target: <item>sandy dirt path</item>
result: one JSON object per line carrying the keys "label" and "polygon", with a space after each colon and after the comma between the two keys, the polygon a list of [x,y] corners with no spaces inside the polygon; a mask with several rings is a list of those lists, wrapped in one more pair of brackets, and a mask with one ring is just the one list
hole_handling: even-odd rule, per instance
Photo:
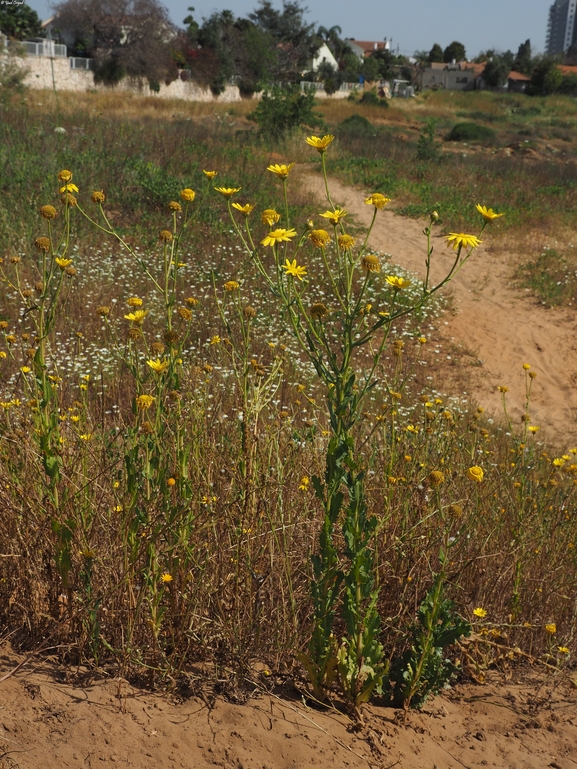
{"label": "sandy dirt path", "polygon": [[[452,282],[449,289],[453,297],[454,313],[448,314],[438,331],[439,336],[430,342],[442,342],[447,382],[455,379],[451,366],[458,365],[466,367],[467,393],[491,414],[499,417],[502,413],[501,395],[497,389],[500,384],[510,388],[507,394],[508,410],[514,422],[519,422],[524,407],[525,383],[524,363],[529,363],[538,376],[534,381],[530,409],[531,423],[542,428],[541,436],[563,446],[577,442],[577,315],[574,310],[544,308],[532,297],[512,287],[512,274],[518,257],[491,247],[491,234],[489,226],[483,236],[484,242]],[[423,278],[425,273],[426,240],[422,230],[428,223],[398,216],[391,209],[379,212],[371,237],[371,247],[390,254],[393,262]],[[332,179],[329,183],[333,202],[344,207],[363,225],[370,224],[373,208],[364,204],[364,198],[373,191],[355,189]],[[432,280],[442,277],[451,262],[452,250],[448,250],[441,235],[434,238]],[[308,172],[301,175],[301,182],[323,206],[327,201],[322,176]],[[443,391],[443,382],[435,381],[435,386]],[[451,356],[452,365],[447,362],[447,355]]]}

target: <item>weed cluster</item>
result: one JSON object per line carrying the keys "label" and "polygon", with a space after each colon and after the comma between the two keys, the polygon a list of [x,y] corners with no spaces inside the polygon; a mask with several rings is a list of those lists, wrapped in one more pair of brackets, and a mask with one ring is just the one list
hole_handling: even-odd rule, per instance
{"label": "weed cluster", "polygon": [[[177,171],[162,174],[142,162],[128,164],[152,199],[141,245],[100,184],[61,168],[56,193],[43,186],[32,250],[13,247],[2,257],[1,276],[5,291],[0,313],[1,552],[0,567],[0,619],[22,646],[46,639],[66,650],[65,657],[98,666],[114,660],[125,673],[137,671],[151,680],[191,680],[191,662],[209,661],[217,681],[242,681],[256,659],[285,674],[301,661],[315,697],[327,697],[336,687],[354,708],[381,691],[387,702],[416,707],[450,680],[455,670],[444,649],[475,630],[476,647],[463,652],[468,665],[487,665],[494,647],[529,649],[559,668],[567,658],[577,616],[575,574],[577,447],[553,457],[537,442],[539,426],[531,423],[530,400],[534,371],[525,363],[526,406],[521,423],[501,432],[431,387],[416,389],[415,374],[426,364],[428,327],[439,307],[434,294],[470,259],[472,270],[478,236],[456,232],[447,238],[455,259],[442,284],[421,283],[393,269],[370,248],[370,230],[360,239],[346,232],[346,212],[332,203],[325,165],[332,135],[307,139],[319,153],[326,185],[328,210],[311,215],[290,203],[291,164],[270,164],[261,187],[229,182],[207,162],[176,190]],[[389,198],[376,192],[365,200],[377,217]],[[88,249],[87,233],[97,233],[101,248]],[[429,225],[424,250],[428,265],[432,256]],[[479,205],[484,222],[498,215]]]}

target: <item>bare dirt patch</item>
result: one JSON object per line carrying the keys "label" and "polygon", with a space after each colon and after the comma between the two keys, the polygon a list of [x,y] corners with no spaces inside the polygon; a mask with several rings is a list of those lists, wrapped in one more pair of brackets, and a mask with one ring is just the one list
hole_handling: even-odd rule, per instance
{"label": "bare dirt patch", "polygon": [[[543,437],[564,444],[577,438],[577,317],[574,310],[544,308],[525,292],[514,289],[511,276],[521,257],[491,244],[491,232],[488,226],[483,237],[484,242],[450,284],[454,312],[445,318],[438,330],[439,338],[430,341],[442,341],[435,379],[436,388],[450,390],[451,384],[461,387],[466,382],[466,395],[497,417],[502,415],[501,395],[497,389],[501,384],[511,389],[507,396],[509,415],[517,424],[524,410],[525,392],[525,375],[522,364],[529,363],[538,376],[533,383],[530,412],[532,424],[541,426]],[[425,271],[426,240],[422,232],[428,222],[399,217],[390,209],[378,214],[371,236],[371,247],[390,254],[393,262],[423,278]],[[364,197],[374,191],[353,189],[332,178],[330,185],[333,202],[344,207],[365,227],[370,223],[373,208],[364,204]],[[434,238],[432,273],[433,281],[442,277],[450,265],[453,252],[447,249],[443,238],[439,235]],[[325,198],[324,183],[320,175],[308,172],[302,175],[302,182],[320,203]]]}
{"label": "bare dirt patch", "polygon": [[[577,691],[552,680],[546,681],[535,672],[519,671],[516,680],[504,681],[502,675],[492,674],[485,685],[463,684],[430,701],[421,712],[411,712],[403,725],[401,711],[370,705],[365,711],[365,725],[356,731],[346,716],[336,711],[310,709],[296,696],[282,698],[257,691],[249,702],[240,706],[217,698],[213,704],[194,697],[174,699],[135,688],[122,678],[83,684],[64,681],[71,671],[47,660],[40,660],[0,682],[0,768],[5,769],[69,769],[106,767],[205,769],[295,769],[300,767],[367,769],[447,769],[487,767],[502,769],[569,769],[574,766],[577,741]],[[5,646],[0,658],[0,676],[18,662],[18,656]]]}

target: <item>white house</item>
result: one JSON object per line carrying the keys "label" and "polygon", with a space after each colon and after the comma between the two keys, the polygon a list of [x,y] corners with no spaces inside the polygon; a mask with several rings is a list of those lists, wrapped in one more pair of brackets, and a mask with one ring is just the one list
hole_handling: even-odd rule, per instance
{"label": "white house", "polygon": [[326,43],[323,43],[312,59],[311,61],[310,70],[316,72],[323,63],[328,63],[333,69],[338,70],[338,63],[330,49]]}

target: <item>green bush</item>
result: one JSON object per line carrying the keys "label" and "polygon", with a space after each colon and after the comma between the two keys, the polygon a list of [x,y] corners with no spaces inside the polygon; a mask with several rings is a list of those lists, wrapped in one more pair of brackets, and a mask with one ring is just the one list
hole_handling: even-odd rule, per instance
{"label": "green bush", "polygon": [[373,88],[372,90],[364,92],[360,99],[360,103],[364,105],[373,106],[380,106],[388,109],[388,103],[386,99],[382,99],[378,97],[376,92]]}
{"label": "green bush", "polygon": [[477,142],[489,144],[494,143],[497,137],[494,130],[486,126],[472,122],[463,122],[455,125],[447,136],[447,141]]}
{"label": "green bush", "polygon": [[314,127],[325,129],[324,118],[314,110],[315,102],[315,95],[313,90],[301,90],[300,84],[281,87],[273,87],[271,91],[265,91],[255,111],[250,113],[247,117],[258,125],[260,134],[264,139],[278,140],[301,126]]}
{"label": "green bush", "polygon": [[349,136],[374,136],[376,132],[376,128],[372,125],[370,121],[357,113],[354,113],[340,123],[337,130],[338,134]]}

